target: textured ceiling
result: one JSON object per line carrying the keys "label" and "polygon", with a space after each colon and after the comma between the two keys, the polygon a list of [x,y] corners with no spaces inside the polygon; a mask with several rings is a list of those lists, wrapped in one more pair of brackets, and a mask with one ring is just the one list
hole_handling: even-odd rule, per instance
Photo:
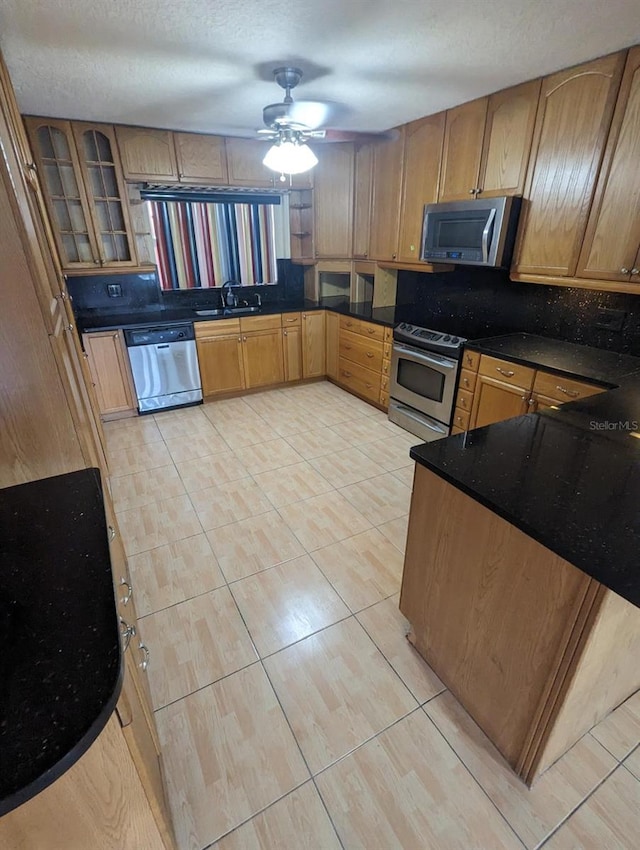
{"label": "textured ceiling", "polygon": [[270,69],[285,62],[299,64],[307,75],[295,94],[299,98],[330,100],[344,105],[334,128],[376,132],[531,78],[640,42],[640,0],[315,0],[101,0],[0,0],[0,46],[6,59],[22,111],[26,113],[249,136],[261,124],[262,106],[281,99],[282,91],[272,82]]}

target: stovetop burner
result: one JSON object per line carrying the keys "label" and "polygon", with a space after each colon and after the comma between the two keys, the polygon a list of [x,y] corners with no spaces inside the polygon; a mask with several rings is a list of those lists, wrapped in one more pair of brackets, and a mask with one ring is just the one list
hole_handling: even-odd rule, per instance
{"label": "stovetop burner", "polygon": [[465,338],[424,328],[407,323],[402,323],[394,329],[393,336],[395,340],[409,344],[417,348],[429,351],[444,353],[454,358],[459,359],[462,345],[466,342]]}

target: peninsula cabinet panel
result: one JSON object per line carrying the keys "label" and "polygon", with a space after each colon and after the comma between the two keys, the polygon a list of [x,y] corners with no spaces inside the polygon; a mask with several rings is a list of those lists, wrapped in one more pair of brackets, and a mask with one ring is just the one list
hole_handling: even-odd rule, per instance
{"label": "peninsula cabinet panel", "polygon": [[278,176],[263,164],[263,160],[269,148],[269,143],[247,139],[227,137],[226,142],[226,148],[229,184],[231,186],[241,186],[259,188],[273,187]]}
{"label": "peninsula cabinet panel", "polygon": [[317,257],[350,258],[352,253],[353,197],[354,167],[354,148],[352,143],[325,145],[321,150],[314,177],[315,251]]}
{"label": "peninsula cabinet panel", "polygon": [[630,51],[601,171],[578,268],[578,276],[603,280],[640,282],[640,266],[637,260],[640,249],[640,48],[636,47]]}
{"label": "peninsula cabinet panel", "polygon": [[197,338],[197,348],[203,395],[208,396],[238,391],[245,388],[242,346],[242,337],[236,333],[211,337]]}
{"label": "peninsula cabinet panel", "polygon": [[370,236],[370,256],[377,260],[396,260],[398,250],[399,224],[404,154],[404,128],[400,128],[396,139],[379,143],[374,146],[371,231]]}
{"label": "peninsula cabinet panel", "polygon": [[245,385],[248,389],[282,383],[284,379],[283,344],[282,328],[260,331],[243,335],[243,353]]}
{"label": "peninsula cabinet panel", "polygon": [[405,147],[402,198],[398,252],[398,259],[413,262],[419,261],[420,257],[424,205],[436,202],[438,195],[438,183],[445,123],[445,112],[437,114],[405,125]]}
{"label": "peninsula cabinet panel", "polygon": [[624,53],[618,53],[555,74],[543,80],[525,193],[527,199],[520,222],[519,239],[513,271],[517,274],[528,274],[564,277],[575,274],[597,176],[618,92],[624,61]]}
{"label": "peninsula cabinet panel", "polygon": [[354,208],[353,235],[353,257],[359,259],[368,259],[370,251],[371,205],[373,170],[373,148],[371,144],[356,145],[355,150]]}
{"label": "peninsula cabinet panel", "polygon": [[439,201],[467,200],[476,196],[481,158],[488,99],[484,97],[464,104],[446,112],[446,119],[439,192]]}
{"label": "peninsula cabinet panel", "polygon": [[83,343],[87,356],[92,379],[96,392],[100,414],[107,419],[134,413],[136,407],[134,399],[128,360],[120,330],[87,334],[83,335]]}
{"label": "peninsula cabinet panel", "polygon": [[325,375],[325,311],[302,313],[302,344],[303,378],[321,377]]}
{"label": "peninsula cabinet panel", "polygon": [[186,133],[174,133],[174,138],[177,162],[178,176],[181,183],[210,184],[226,185],[228,181],[227,163],[224,137]]}
{"label": "peninsula cabinet panel", "polygon": [[537,79],[490,95],[488,103],[478,186],[482,198],[509,195],[521,195],[523,192],[542,80]]}
{"label": "peninsula cabinet panel", "polygon": [[154,181],[163,182],[176,181],[178,177],[177,163],[174,148],[173,134],[169,131],[136,127],[116,126],[115,130],[125,179],[133,181]]}

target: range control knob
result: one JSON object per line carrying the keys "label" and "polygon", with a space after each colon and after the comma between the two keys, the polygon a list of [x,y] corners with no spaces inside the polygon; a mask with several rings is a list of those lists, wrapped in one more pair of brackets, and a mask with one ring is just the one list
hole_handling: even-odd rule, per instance
{"label": "range control knob", "polygon": [[451,339],[452,338],[448,335],[446,335],[443,337],[443,341],[445,342],[449,342]]}

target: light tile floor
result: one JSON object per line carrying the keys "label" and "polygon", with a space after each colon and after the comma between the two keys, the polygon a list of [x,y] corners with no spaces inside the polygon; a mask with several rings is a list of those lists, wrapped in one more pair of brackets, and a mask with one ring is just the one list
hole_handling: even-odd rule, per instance
{"label": "light tile floor", "polygon": [[407,623],[397,609],[413,471],[408,448],[417,441],[374,408],[324,381],[106,424],[114,503],[130,564],[142,634],[151,651],[150,682],[179,850],[484,850],[507,848],[558,850],[636,850],[640,845],[640,693],[631,698],[570,750],[529,790],[513,775],[498,752],[406,640]]}

